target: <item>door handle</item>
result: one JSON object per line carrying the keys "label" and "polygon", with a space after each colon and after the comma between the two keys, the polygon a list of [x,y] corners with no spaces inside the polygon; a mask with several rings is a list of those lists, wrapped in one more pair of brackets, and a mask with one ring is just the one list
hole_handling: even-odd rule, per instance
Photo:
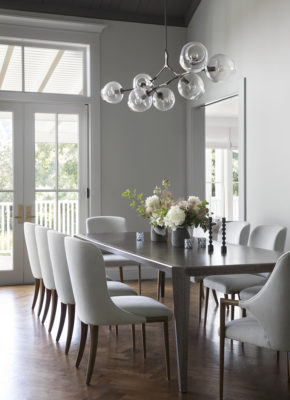
{"label": "door handle", "polygon": [[16,219],[17,219],[18,223],[19,224],[23,224],[23,206],[24,205],[20,204],[18,206],[18,215],[13,217]]}
{"label": "door handle", "polygon": [[31,205],[27,205],[26,208],[26,217],[25,221],[27,222],[31,222],[32,219],[35,219],[35,216],[31,215]]}

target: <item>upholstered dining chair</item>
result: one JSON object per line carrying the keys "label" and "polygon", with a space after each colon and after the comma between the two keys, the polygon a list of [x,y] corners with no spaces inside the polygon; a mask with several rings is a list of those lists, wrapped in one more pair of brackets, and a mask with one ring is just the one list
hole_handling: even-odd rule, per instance
{"label": "upholstered dining chair", "polygon": [[[290,381],[288,352],[290,351],[290,316],[289,303],[290,281],[290,252],[287,252],[279,258],[273,271],[267,282],[259,292],[255,296],[248,300],[242,301],[221,299],[220,320],[220,399],[223,400],[224,356],[224,350],[225,338],[255,345],[259,347],[286,352],[287,358],[287,365],[288,381]],[[238,306],[248,311],[252,316],[230,321],[225,324],[225,309],[226,305]]]}
{"label": "upholstered dining chair", "polygon": [[[268,278],[268,274],[235,274],[233,275],[225,275],[209,276],[204,279],[204,285],[206,288],[205,321],[206,322],[207,309],[208,305],[208,294],[210,288],[224,294],[226,299],[230,295],[232,299],[244,289],[253,286],[257,286],[264,285]],[[260,225],[251,232],[249,240],[249,246],[278,251],[283,251],[286,237],[286,228],[281,226]],[[231,309],[231,319],[234,319],[234,306]]]}
{"label": "upholstered dining chair", "polygon": [[49,326],[48,331],[50,333],[52,329],[54,323],[57,306],[58,295],[57,292],[53,273],[50,256],[48,245],[47,234],[49,228],[44,227],[39,225],[35,225],[35,233],[36,241],[40,264],[41,269],[44,283],[46,291],[46,297],[45,306],[42,318],[42,325],[45,322],[48,312],[50,305],[51,299],[52,297],[52,303]]}
{"label": "upholstered dining chair", "polygon": [[[86,229],[88,234],[93,233],[111,233],[115,232],[118,233],[127,232],[126,219],[122,217],[116,216],[94,216],[86,219]],[[107,267],[119,267],[120,281],[123,282],[123,267],[126,266],[132,265],[136,266],[136,262],[127,259],[119,255],[109,253],[102,250],[100,251],[103,253],[105,265]],[[138,278],[139,294],[141,294],[141,265],[137,263],[138,267]]]}
{"label": "upholstered dining chair", "polygon": [[[232,221],[226,223],[226,242],[232,244],[247,245],[248,239],[249,239],[250,225],[247,221]],[[199,283],[199,323],[201,319],[201,311],[203,291],[204,281],[205,277],[201,276],[196,277],[191,277],[190,279],[192,283]],[[206,292],[205,311],[204,322],[206,325],[208,303],[209,293],[209,289],[207,289]],[[217,308],[219,304],[215,288],[212,288],[212,292]],[[217,240],[221,242],[221,227],[217,235]]]}
{"label": "upholstered dining chair", "polygon": [[45,292],[45,287],[43,281],[41,269],[39,259],[36,241],[35,234],[35,223],[25,222],[24,225],[24,234],[27,250],[31,271],[33,276],[35,280],[35,288],[33,300],[32,305],[32,309],[34,309],[38,298],[39,291],[40,289],[40,294],[38,310],[38,317],[40,314],[42,309]]}
{"label": "upholstered dining chair", "polygon": [[134,324],[142,324],[144,355],[146,357],[145,322],[163,322],[164,326],[164,330],[166,357],[167,377],[170,378],[168,333],[168,322],[172,317],[171,311],[164,305],[151,298],[140,296],[124,296],[110,297],[106,283],[104,258],[102,254],[98,248],[92,244],[75,238],[65,237],[65,248],[74,296],[76,303],[76,311],[78,316],[81,321],[81,337],[79,350],[76,362],[78,368],[82,358],[86,341],[88,325],[90,326],[91,341],[90,342],[90,351],[86,379],[86,384],[90,383],[95,361],[97,347],[99,326],[104,325],[115,325]]}
{"label": "upholstered dining chair", "polygon": [[[69,350],[74,326],[75,314],[75,303],[66,257],[64,244],[64,240],[67,235],[52,230],[48,230],[47,233],[48,244],[51,262],[56,288],[61,306],[61,310],[59,326],[56,338],[57,343],[61,336],[66,316],[67,308],[68,310],[68,326],[65,350],[65,354],[68,354]],[[111,281],[107,281],[108,290],[110,296],[126,296],[137,295],[136,291],[132,288],[124,283]]]}

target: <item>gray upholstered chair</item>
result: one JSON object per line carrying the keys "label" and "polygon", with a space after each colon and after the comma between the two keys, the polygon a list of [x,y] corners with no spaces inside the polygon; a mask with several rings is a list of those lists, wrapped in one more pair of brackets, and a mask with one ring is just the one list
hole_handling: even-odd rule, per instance
{"label": "gray upholstered chair", "polygon": [[142,324],[144,351],[144,356],[146,356],[145,337],[145,322],[163,322],[164,326],[164,330],[166,354],[167,377],[170,378],[168,332],[168,322],[172,317],[171,311],[164,305],[151,298],[140,296],[124,296],[110,297],[106,283],[105,272],[105,266],[103,256],[99,249],[94,245],[75,238],[65,237],[65,248],[74,296],[76,304],[76,311],[78,316],[81,321],[81,337],[79,350],[77,358],[76,365],[78,367],[82,358],[86,341],[88,324],[90,328],[91,335],[89,361],[87,370],[86,383],[90,383],[95,361],[98,337],[98,327],[102,325],[115,325],[133,324],[135,333],[135,324]]}
{"label": "gray upholstered chair", "polygon": [[[61,305],[61,312],[59,326],[56,338],[57,343],[59,341],[64,325],[67,308],[68,310],[68,326],[65,350],[65,354],[67,354],[69,350],[74,326],[75,312],[75,302],[69,274],[64,244],[65,235],[53,230],[48,230],[47,233],[48,244],[55,285]],[[124,283],[112,281],[107,281],[108,291],[110,296],[133,296],[137,295],[136,291],[132,288]]]}
{"label": "gray upholstered chair", "polygon": [[[233,275],[225,275],[209,276],[204,279],[204,285],[206,288],[206,293],[205,320],[206,321],[207,308],[208,302],[208,296],[209,288],[225,294],[225,299],[230,295],[232,299],[244,289],[253,286],[257,286],[264,285],[268,278],[268,274],[237,274]],[[260,225],[251,232],[249,240],[249,246],[254,247],[268,249],[268,250],[283,251],[286,237],[286,228],[281,226]],[[234,319],[234,309],[232,306],[231,318]]]}
{"label": "gray upholstered chair", "polygon": [[[255,345],[261,347],[274,350],[286,352],[287,358],[288,381],[290,381],[288,352],[290,351],[290,315],[289,304],[290,282],[290,251],[280,257],[270,277],[258,294],[248,300],[244,301],[221,299],[220,320],[220,399],[223,399],[224,352],[224,346],[225,338]],[[248,311],[252,316],[234,320],[225,323],[225,307],[229,304],[233,306],[238,306]]]}
{"label": "gray upholstered chair", "polygon": [[[88,234],[93,233],[112,233],[114,232],[118,233],[127,232],[126,218],[115,216],[94,216],[86,219],[86,229]],[[139,294],[141,294],[141,265],[133,261],[119,255],[109,253],[102,250],[100,251],[103,253],[105,265],[107,267],[119,267],[120,277],[120,281],[123,282],[123,267],[131,265],[138,265],[138,276]]]}
{"label": "gray upholstered chair", "polygon": [[[234,221],[226,223],[226,242],[232,244],[247,245],[249,237],[250,228],[250,224],[245,221]],[[201,319],[201,305],[202,301],[204,280],[207,277],[199,276],[197,277],[191,277],[190,280],[193,283],[199,283],[199,322]],[[206,325],[208,303],[209,289],[206,292],[205,316],[204,319]],[[216,292],[219,289],[212,288],[212,293],[217,306],[219,305]],[[217,236],[217,240],[221,242],[221,228]]]}
{"label": "gray upholstered chair", "polygon": [[25,222],[24,225],[24,234],[27,250],[30,265],[32,274],[35,280],[35,288],[33,300],[32,305],[32,309],[34,309],[38,296],[40,289],[40,296],[38,310],[38,317],[40,314],[42,309],[45,292],[45,287],[43,281],[41,269],[39,259],[36,241],[35,234],[35,223]]}

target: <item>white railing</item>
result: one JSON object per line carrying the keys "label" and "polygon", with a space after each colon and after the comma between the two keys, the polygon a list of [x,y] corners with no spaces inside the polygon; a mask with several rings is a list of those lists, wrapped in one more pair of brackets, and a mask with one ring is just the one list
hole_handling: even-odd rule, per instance
{"label": "white railing", "polygon": [[0,202],[0,252],[3,254],[9,254],[11,253],[12,245],[12,221],[13,203],[11,202]]}
{"label": "white railing", "polygon": [[[77,234],[79,213],[78,208],[78,200],[58,200],[58,212],[56,218],[56,209],[54,200],[44,200],[42,201],[36,201],[35,206],[35,223],[51,228],[56,229],[61,232],[67,234],[72,235]],[[13,202],[0,202],[0,253],[5,254],[11,254],[13,242],[13,231],[12,227],[13,221]]]}

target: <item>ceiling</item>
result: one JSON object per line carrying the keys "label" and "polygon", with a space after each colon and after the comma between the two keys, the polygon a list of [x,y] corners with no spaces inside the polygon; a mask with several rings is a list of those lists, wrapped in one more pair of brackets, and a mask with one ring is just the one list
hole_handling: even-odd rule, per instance
{"label": "ceiling", "polygon": [[[157,24],[163,25],[164,21],[163,0],[24,0],[0,0],[0,8],[5,9],[44,13],[57,14],[61,15],[113,20],[135,22]],[[168,25],[175,26],[186,27],[201,1],[202,0],[167,0],[167,21]]]}

